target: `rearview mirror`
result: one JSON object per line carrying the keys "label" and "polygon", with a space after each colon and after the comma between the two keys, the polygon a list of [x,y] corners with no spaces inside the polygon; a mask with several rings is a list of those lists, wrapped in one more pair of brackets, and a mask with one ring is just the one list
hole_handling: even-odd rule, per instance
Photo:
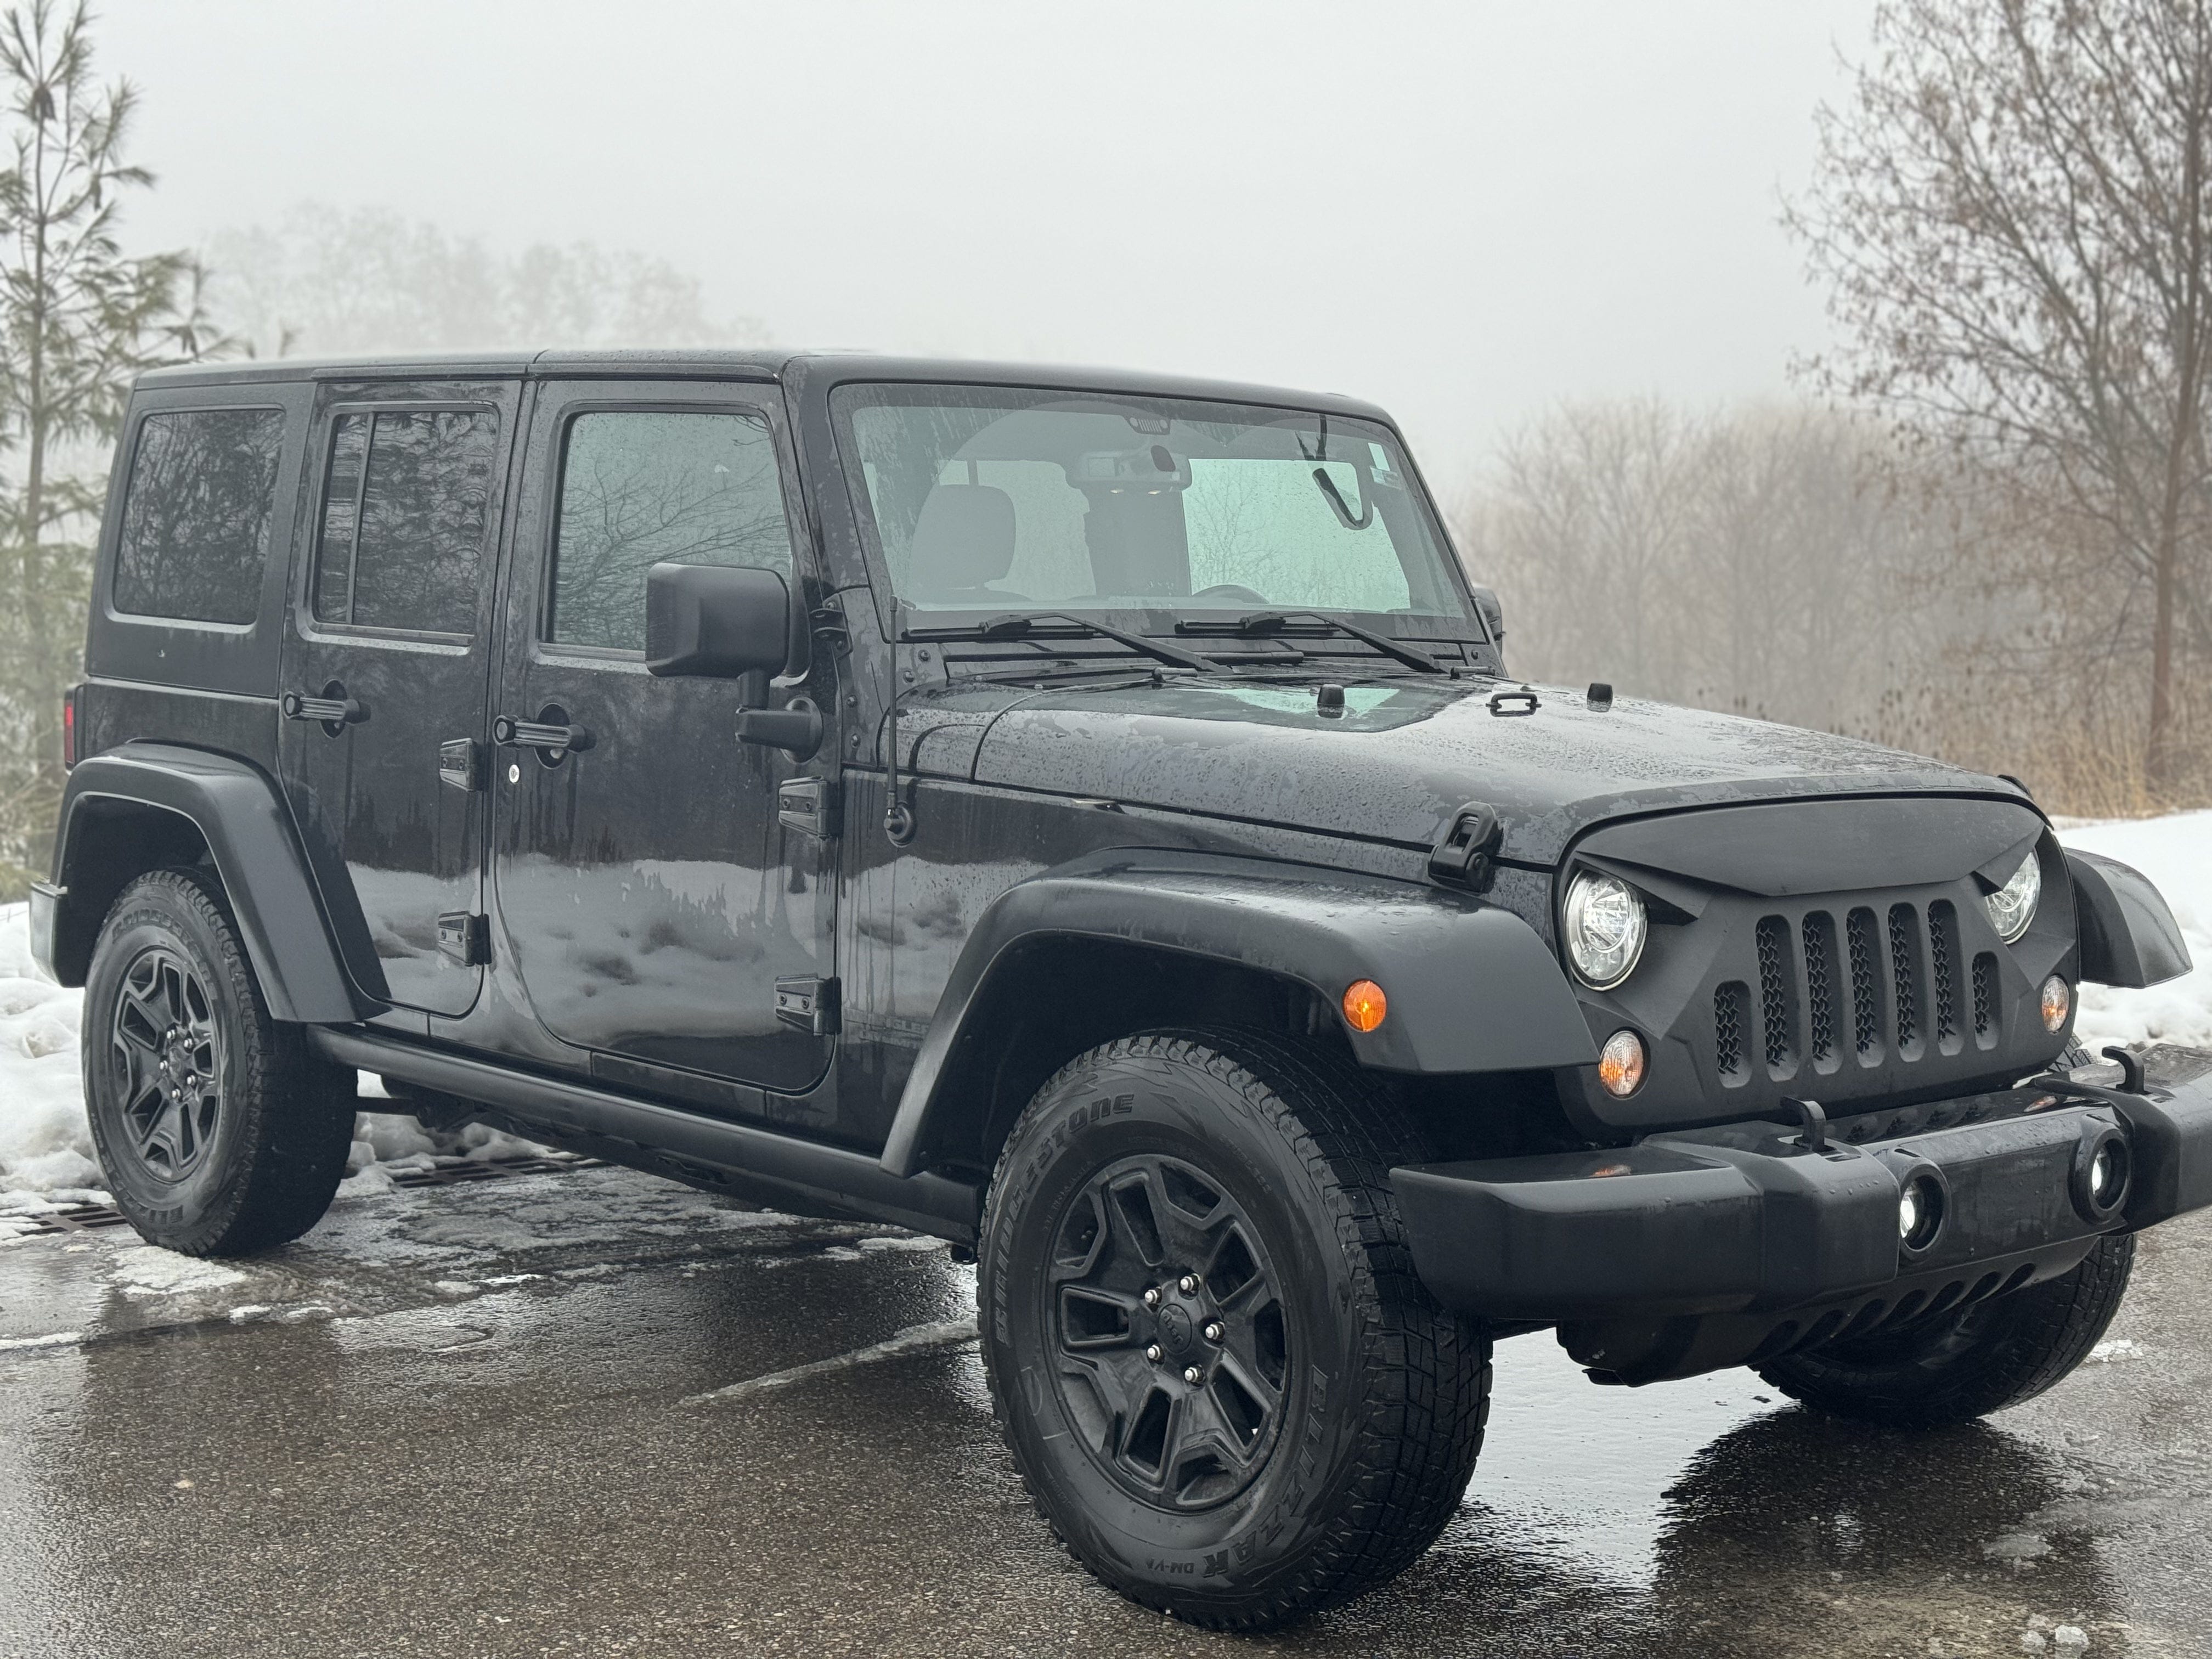
{"label": "rearview mirror", "polygon": [[793,657],[791,601],[784,579],[774,571],[744,567],[659,563],[647,573],[647,668],[654,676],[733,678],[753,673],[782,674]]}

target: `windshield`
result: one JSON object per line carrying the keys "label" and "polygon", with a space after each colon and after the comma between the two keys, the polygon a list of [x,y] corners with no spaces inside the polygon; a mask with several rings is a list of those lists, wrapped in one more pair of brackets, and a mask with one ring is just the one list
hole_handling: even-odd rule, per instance
{"label": "windshield", "polygon": [[1466,605],[1393,434],[1371,422],[1310,412],[1112,394],[1067,394],[994,387],[844,386],[832,400],[848,453],[859,456],[871,525],[898,598],[919,611],[1178,611],[1242,615],[1260,608],[1349,611],[1466,623]]}

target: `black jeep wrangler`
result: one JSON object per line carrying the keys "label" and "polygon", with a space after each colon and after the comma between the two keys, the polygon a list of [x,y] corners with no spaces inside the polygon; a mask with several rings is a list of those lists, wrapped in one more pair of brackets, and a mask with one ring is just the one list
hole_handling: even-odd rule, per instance
{"label": "black jeep wrangler", "polygon": [[90,1118],[115,1200],[148,1240],[192,1254],[245,1252],[299,1236],[331,1199],[365,1068],[428,1121],[479,1120],[787,1212],[896,1222],[976,1249],[982,1350],[1005,1437],[1048,1522],[1107,1584],[1198,1624],[1250,1628],[1349,1599],[1413,1561],[1455,1511],[1482,1439],[1493,1340],[1548,1328],[1597,1382],[1636,1384],[1744,1364],[1817,1408],[1898,1425],[1954,1423],[2026,1399],[2081,1361],[2120,1301],[2136,1230],[2212,1200],[2212,1059],[2160,1049],[2094,1069],[2070,1040],[2078,984],[2146,985],[2189,967],[2165,903],[2136,872],[2062,847],[2019,786],[1839,738],[1510,679],[1495,598],[1468,583],[1392,422],[1354,400],[1145,376],[825,355],[637,353],[247,365],[149,374],[133,397],[106,517],[53,875],[32,910],[40,960],[83,986]]}

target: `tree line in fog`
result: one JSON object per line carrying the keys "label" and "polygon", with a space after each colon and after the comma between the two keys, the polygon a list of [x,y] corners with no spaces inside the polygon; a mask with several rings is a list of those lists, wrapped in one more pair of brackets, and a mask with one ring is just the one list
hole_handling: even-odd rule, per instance
{"label": "tree line in fog", "polygon": [[1693,414],[1646,402],[1565,408],[1513,437],[1466,512],[1468,539],[1514,611],[1520,669],[1561,677],[1607,669],[1626,688],[1888,738],[2027,780],[2062,811],[2132,811],[2212,799],[2212,4],[2198,0],[1887,0],[1845,98],[1819,112],[1816,173],[1784,220],[1827,296],[1840,343],[1801,376],[1817,407]]}

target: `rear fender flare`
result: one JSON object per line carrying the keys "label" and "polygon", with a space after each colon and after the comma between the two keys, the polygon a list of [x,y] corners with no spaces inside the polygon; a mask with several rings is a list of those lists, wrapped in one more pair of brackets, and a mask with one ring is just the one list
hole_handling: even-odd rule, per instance
{"label": "rear fender flare", "polygon": [[1374,1032],[1340,1028],[1361,1066],[1406,1074],[1454,1074],[1549,1068],[1595,1063],[1597,1054],[1579,1005],[1551,951],[1521,917],[1481,900],[1415,883],[1190,852],[1134,852],[1124,849],[1094,855],[1015,884],[984,910],[960,953],[900,1098],[881,1158],[889,1173],[909,1177],[926,1164],[947,1075],[964,1045],[990,1041],[975,1016],[995,974],[1009,970],[1019,946],[1049,937],[1121,942],[1208,959],[1303,983],[1332,1012],[1352,982],[1370,979],[1385,988],[1389,1013]]}
{"label": "rear fender flare", "polygon": [[[234,757],[167,744],[134,742],[83,761],[71,771],[62,807],[56,847],[48,966],[64,985],[85,982],[94,942],[118,883],[112,868],[113,851],[93,826],[119,810],[151,808],[184,819],[195,830],[220,879],[272,1018],[289,1022],[349,1024],[382,1012],[386,1005],[356,990],[345,973],[301,847],[276,787],[261,769]],[[155,848],[137,857],[123,879],[168,861]]]}

